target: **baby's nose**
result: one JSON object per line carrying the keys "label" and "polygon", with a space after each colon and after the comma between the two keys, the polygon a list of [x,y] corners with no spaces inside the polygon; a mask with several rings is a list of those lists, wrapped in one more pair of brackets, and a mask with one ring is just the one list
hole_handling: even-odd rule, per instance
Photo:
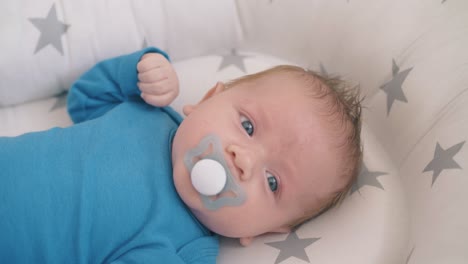
{"label": "baby's nose", "polygon": [[254,156],[252,152],[245,148],[243,148],[237,145],[232,144],[227,147],[227,151],[230,155],[232,158],[233,163],[241,180],[247,180],[252,176],[255,162]]}

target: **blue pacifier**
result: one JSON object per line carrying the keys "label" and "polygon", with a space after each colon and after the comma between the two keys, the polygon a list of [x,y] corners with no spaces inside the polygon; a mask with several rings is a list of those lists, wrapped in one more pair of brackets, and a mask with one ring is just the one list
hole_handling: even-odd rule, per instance
{"label": "blue pacifier", "polygon": [[190,174],[192,184],[199,194],[205,207],[210,210],[216,210],[224,206],[237,206],[241,204],[245,201],[246,197],[244,190],[235,181],[233,176],[230,171],[224,158],[223,150],[220,139],[215,134],[209,134],[202,139],[199,144],[185,153],[184,162]]}

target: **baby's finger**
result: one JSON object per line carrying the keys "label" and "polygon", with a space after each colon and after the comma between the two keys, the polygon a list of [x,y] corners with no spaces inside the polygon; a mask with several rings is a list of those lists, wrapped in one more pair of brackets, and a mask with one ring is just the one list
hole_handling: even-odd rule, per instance
{"label": "baby's finger", "polygon": [[149,83],[161,81],[168,78],[166,73],[160,68],[156,68],[149,71],[143,72],[138,74],[138,78],[140,82],[147,83]]}
{"label": "baby's finger", "polygon": [[162,65],[154,63],[155,62],[145,61],[140,61],[137,65],[137,70],[140,74],[140,72],[145,72],[150,71],[154,69],[162,67]]}
{"label": "baby's finger", "polygon": [[140,90],[141,91],[148,94],[153,95],[159,95],[164,94],[174,89],[169,85],[169,81],[170,80],[166,79],[159,82],[153,83],[141,83],[141,82],[137,84]]}
{"label": "baby's finger", "polygon": [[[161,67],[165,64],[164,63],[165,58],[160,54],[152,53],[150,54],[146,54],[137,65],[137,71],[140,72],[144,72],[149,71],[155,68]],[[150,56],[145,56],[148,55]]]}

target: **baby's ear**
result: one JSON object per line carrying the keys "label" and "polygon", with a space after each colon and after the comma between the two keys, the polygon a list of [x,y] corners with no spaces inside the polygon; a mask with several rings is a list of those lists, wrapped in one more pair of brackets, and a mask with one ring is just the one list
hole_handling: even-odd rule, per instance
{"label": "baby's ear", "polygon": [[241,237],[243,238],[239,238],[239,241],[241,245],[245,247],[249,246],[252,242],[254,238],[255,237]]}
{"label": "baby's ear", "polygon": [[199,104],[210,98],[215,95],[225,90],[225,86],[224,83],[220,82],[217,82],[204,96],[197,104],[193,105],[186,105],[183,107],[183,111],[184,115],[188,116],[189,115],[194,111]]}
{"label": "baby's ear", "polygon": [[[238,239],[240,240],[239,241],[242,246],[246,247],[250,245],[253,241],[255,237],[243,237]],[[281,227],[273,230],[269,233],[287,233],[291,232],[291,228],[286,226],[285,227]]]}
{"label": "baby's ear", "polygon": [[184,107],[183,105],[183,110],[182,110],[185,116],[187,116],[192,113],[195,108],[195,105],[185,105]]}

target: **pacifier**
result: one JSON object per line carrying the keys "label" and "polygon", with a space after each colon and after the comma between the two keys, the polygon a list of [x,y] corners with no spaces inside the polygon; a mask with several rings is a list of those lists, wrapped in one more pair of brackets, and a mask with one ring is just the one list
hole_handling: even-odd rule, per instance
{"label": "pacifier", "polygon": [[239,184],[235,181],[224,157],[224,153],[221,141],[215,134],[209,134],[200,140],[198,145],[187,151],[184,157],[184,162],[187,169],[190,173],[191,182],[194,188],[199,194],[203,205],[209,210],[216,210],[225,206],[238,206],[245,202],[246,198],[246,193]]}
{"label": "pacifier", "polygon": [[222,165],[218,162],[212,159],[203,159],[194,164],[191,173],[191,180],[194,187],[199,193],[207,196],[211,196],[219,194],[223,189],[226,183],[226,172]]}

